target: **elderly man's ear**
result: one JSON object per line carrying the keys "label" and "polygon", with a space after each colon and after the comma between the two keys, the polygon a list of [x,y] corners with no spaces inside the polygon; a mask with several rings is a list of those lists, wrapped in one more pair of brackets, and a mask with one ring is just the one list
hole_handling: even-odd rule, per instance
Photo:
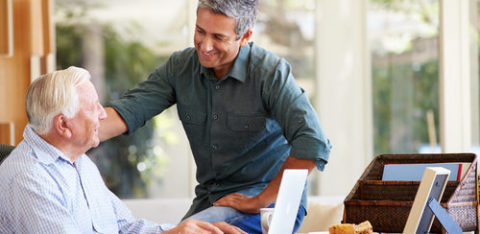
{"label": "elderly man's ear", "polygon": [[59,135],[65,138],[71,138],[72,136],[72,132],[69,127],[69,119],[67,119],[65,115],[61,114],[58,114],[54,119],[53,126],[53,130]]}

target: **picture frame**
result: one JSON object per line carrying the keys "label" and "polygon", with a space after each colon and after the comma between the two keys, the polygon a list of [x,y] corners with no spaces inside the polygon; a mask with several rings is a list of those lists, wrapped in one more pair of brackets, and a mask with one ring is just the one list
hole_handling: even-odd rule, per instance
{"label": "picture frame", "polygon": [[439,203],[441,199],[450,175],[450,170],[440,167],[427,167],[424,172],[421,182],[418,189],[411,209],[403,232],[408,234],[417,233],[429,233],[431,227],[436,215],[444,228],[446,229],[448,233],[460,233],[463,231],[448,214]]}

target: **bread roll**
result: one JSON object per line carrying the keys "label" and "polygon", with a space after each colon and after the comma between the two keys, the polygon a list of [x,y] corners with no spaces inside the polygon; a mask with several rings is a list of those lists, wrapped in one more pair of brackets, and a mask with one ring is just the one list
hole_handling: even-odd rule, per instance
{"label": "bread roll", "polygon": [[366,221],[359,224],[360,225],[350,224],[339,224],[333,225],[329,227],[329,233],[332,234],[371,234],[373,233],[373,229],[371,223],[368,221]]}
{"label": "bread roll", "polygon": [[355,226],[355,234],[369,234],[373,233],[373,228],[370,222],[368,220],[356,225]]}
{"label": "bread roll", "polygon": [[352,224],[337,224],[329,227],[329,233],[332,234],[354,234],[355,232],[354,225]]}

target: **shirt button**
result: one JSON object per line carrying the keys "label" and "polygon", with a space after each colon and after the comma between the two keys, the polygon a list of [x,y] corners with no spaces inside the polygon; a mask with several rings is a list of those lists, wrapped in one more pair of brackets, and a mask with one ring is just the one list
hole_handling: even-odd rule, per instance
{"label": "shirt button", "polygon": [[214,144],[211,146],[212,150],[214,150],[214,151],[218,149],[218,145]]}
{"label": "shirt button", "polygon": [[218,120],[218,114],[213,114],[213,118],[214,120]]}
{"label": "shirt button", "polygon": [[215,87],[217,90],[220,89],[220,85],[216,85]]}
{"label": "shirt button", "polygon": [[186,117],[185,115],[186,120],[191,120],[191,116],[187,114]]}

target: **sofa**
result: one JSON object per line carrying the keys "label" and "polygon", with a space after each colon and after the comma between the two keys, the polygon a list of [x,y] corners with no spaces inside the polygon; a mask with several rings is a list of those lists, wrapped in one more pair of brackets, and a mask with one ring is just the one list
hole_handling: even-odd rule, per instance
{"label": "sofa", "polygon": [[[169,198],[167,199],[127,199],[123,200],[130,209],[134,216],[160,223],[171,223],[176,224],[181,219],[188,209],[191,203],[191,199],[187,198]],[[328,231],[328,227],[333,224],[337,224],[341,222],[343,215],[343,204],[344,196],[313,196],[308,198],[308,203],[307,214],[302,225],[298,231],[298,233],[303,233],[324,231]]]}

